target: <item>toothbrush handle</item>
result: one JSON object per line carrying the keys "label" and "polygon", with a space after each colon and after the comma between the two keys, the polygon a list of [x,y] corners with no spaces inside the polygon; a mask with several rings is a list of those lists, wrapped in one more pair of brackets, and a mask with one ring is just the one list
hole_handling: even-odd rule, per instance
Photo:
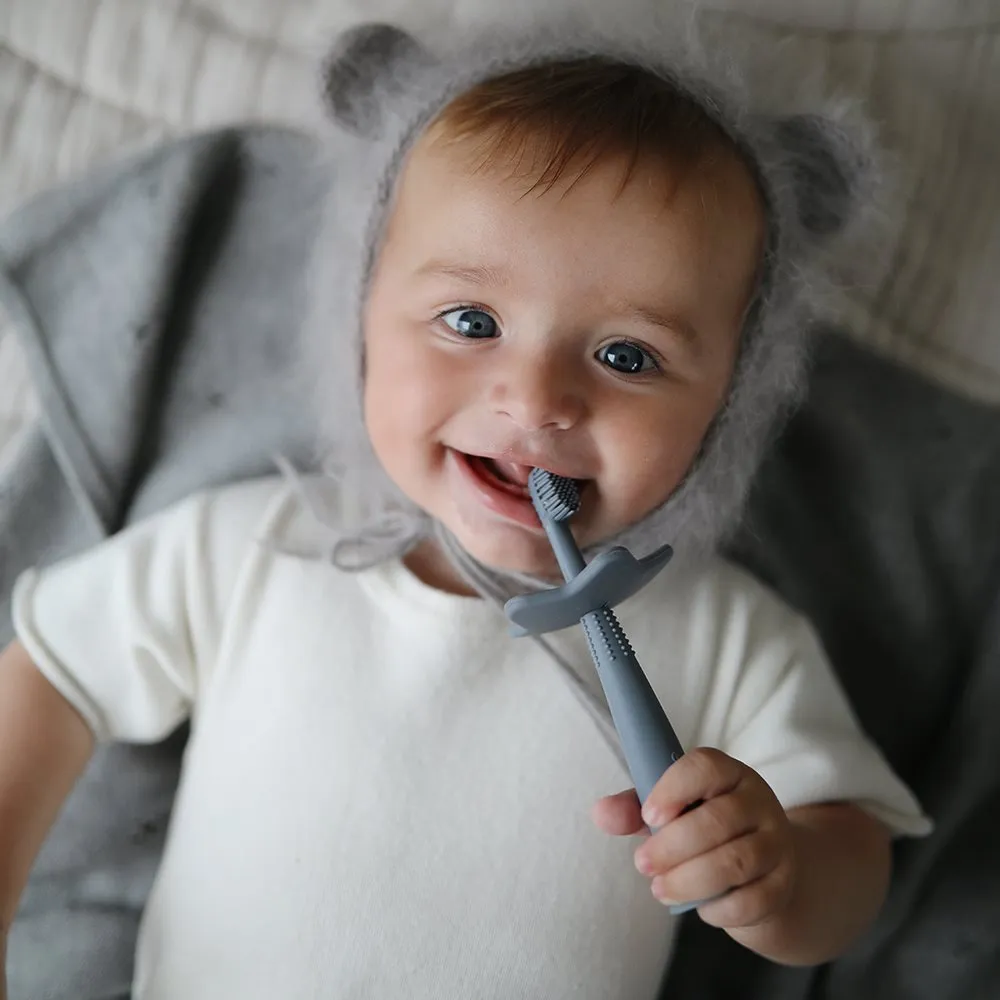
{"label": "toothbrush handle", "polygon": [[568,522],[564,521],[560,522],[545,518],[543,524],[549,541],[564,577],[567,581],[571,581],[585,569],[586,563],[571,532]]}
{"label": "toothbrush handle", "polygon": [[683,755],[683,748],[638,662],[622,627],[611,609],[599,609],[587,614],[581,621],[587,635],[592,655],[640,802],[644,802],[664,772]]}

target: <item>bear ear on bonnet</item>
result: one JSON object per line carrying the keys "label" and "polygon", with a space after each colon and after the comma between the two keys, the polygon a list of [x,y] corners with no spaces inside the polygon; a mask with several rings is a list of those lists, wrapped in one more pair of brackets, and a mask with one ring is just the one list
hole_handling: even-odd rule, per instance
{"label": "bear ear on bonnet", "polygon": [[328,111],[339,125],[362,138],[377,138],[383,129],[386,100],[403,94],[413,72],[433,62],[431,55],[414,37],[399,27],[378,23],[368,23],[349,28],[338,37],[324,63],[321,78],[322,95]]}
{"label": "bear ear on bonnet", "polygon": [[800,114],[774,120],[772,134],[786,164],[787,176],[800,224],[809,239],[821,242],[843,231],[870,199],[877,169],[873,153],[857,130],[845,128],[834,118],[810,114]]}

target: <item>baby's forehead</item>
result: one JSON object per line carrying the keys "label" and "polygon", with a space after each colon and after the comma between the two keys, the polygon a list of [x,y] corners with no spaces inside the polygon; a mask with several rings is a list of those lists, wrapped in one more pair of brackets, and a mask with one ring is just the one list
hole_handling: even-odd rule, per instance
{"label": "baby's forehead", "polygon": [[560,164],[558,175],[551,174],[551,151],[543,140],[526,132],[520,145],[498,153],[473,134],[456,137],[439,127],[429,129],[415,141],[397,178],[395,204],[403,203],[408,222],[421,215],[469,211],[480,217],[491,214],[498,229],[506,223],[558,224],[562,228],[586,233],[588,220],[594,225],[632,223],[634,253],[647,249],[642,237],[667,227],[703,251],[714,241],[752,258],[750,268],[755,271],[761,254],[766,223],[765,203],[753,174],[736,148],[720,143],[696,159],[674,159],[667,153],[643,152],[631,158],[611,149],[597,156],[582,155]]}
{"label": "baby's forehead", "polygon": [[728,330],[739,320],[752,293],[761,257],[763,218],[755,183],[738,158],[723,151],[682,169],[653,157],[640,157],[635,163],[610,155],[587,164],[570,164],[550,186],[538,183],[540,155],[526,149],[521,158],[484,158],[473,136],[456,139],[431,132],[414,144],[401,172],[381,254],[394,272],[431,296],[465,286],[483,287],[482,301],[496,290],[515,293],[526,307],[531,302],[559,311],[562,318],[588,319],[646,313],[672,316],[698,328]]}

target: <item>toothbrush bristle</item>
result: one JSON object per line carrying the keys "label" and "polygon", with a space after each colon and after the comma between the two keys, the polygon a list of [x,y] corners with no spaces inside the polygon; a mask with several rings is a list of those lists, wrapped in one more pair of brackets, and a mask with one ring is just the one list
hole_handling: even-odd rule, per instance
{"label": "toothbrush bristle", "polygon": [[529,476],[528,485],[531,498],[539,517],[555,521],[564,521],[576,514],[580,505],[580,497],[578,484],[574,480],[559,476],[544,469],[534,467]]}

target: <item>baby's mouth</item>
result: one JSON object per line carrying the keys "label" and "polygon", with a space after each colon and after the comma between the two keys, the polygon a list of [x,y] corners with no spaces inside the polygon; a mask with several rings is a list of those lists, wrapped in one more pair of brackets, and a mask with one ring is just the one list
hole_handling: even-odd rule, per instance
{"label": "baby's mouth", "polygon": [[468,461],[478,468],[479,473],[495,487],[520,498],[530,499],[527,483],[533,467],[500,459],[496,459],[471,455],[467,455]]}
{"label": "baby's mouth", "polygon": [[[530,493],[528,487],[528,480],[534,466],[521,464],[503,459],[471,455],[466,455],[467,460],[478,468],[479,473],[495,486],[518,497],[530,500]],[[588,480],[582,479],[574,479],[581,491],[586,487]]]}
{"label": "baby's mouth", "polygon": [[[527,484],[534,466],[496,456],[486,456],[450,449],[454,463],[452,467],[459,475],[458,484],[464,483],[466,491],[471,486],[471,495],[495,514],[501,517],[537,531],[542,527],[534,507]],[[576,480],[582,489],[586,488],[587,481]]]}

